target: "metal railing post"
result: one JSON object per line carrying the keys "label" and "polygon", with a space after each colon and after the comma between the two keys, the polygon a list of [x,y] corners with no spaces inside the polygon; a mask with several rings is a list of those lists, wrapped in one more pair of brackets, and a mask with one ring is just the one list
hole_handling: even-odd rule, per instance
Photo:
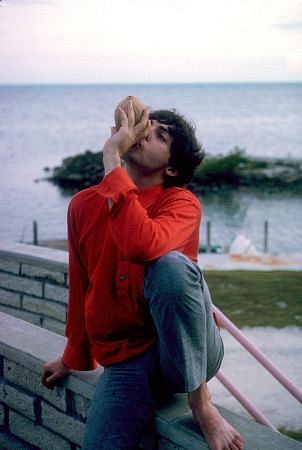
{"label": "metal railing post", "polygon": [[208,221],[206,223],[206,240],[207,244],[206,246],[206,250],[209,254],[211,251],[211,223],[212,222]]}

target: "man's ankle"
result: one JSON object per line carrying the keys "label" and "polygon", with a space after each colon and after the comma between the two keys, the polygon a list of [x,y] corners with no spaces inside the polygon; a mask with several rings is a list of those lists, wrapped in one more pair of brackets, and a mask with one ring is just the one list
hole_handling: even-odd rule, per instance
{"label": "man's ankle", "polygon": [[197,389],[188,393],[188,403],[190,407],[190,408],[194,408],[197,405],[211,403],[211,396],[207,386],[207,382],[203,382]]}

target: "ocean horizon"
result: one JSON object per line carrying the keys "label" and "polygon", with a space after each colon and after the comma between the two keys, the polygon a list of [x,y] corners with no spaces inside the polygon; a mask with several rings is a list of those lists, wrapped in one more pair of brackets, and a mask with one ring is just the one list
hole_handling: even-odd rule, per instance
{"label": "ocean horizon", "polygon": [[265,81],[261,80],[257,81],[250,81],[196,81],[188,82],[184,81],[166,82],[165,81],[159,82],[127,82],[129,83],[121,82],[58,82],[60,83],[51,82],[0,82],[0,86],[105,86],[136,86],[140,85],[147,86],[166,85],[173,86],[177,85],[181,86],[186,85],[190,86],[195,85],[199,86],[202,85],[250,85],[254,84],[257,85],[261,84],[265,85],[288,84],[302,84],[302,80],[283,80]]}

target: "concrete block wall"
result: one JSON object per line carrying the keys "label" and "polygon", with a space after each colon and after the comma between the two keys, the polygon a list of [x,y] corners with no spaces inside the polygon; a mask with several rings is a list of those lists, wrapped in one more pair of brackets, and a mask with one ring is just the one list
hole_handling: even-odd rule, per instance
{"label": "concrete block wall", "polygon": [[66,318],[68,295],[68,253],[63,251],[16,243],[0,241],[0,311],[7,313],[36,325],[55,332],[64,336]]}
{"label": "concrete block wall", "polygon": [[[47,361],[61,355],[66,342],[66,338],[6,314],[0,312],[0,449],[80,450],[83,439],[88,408],[97,382],[103,371],[101,367],[91,372],[73,372],[52,391],[46,389],[40,383],[40,373],[42,365]],[[154,430],[160,450],[204,450],[208,448],[198,428],[193,422],[191,414],[188,408],[185,394],[178,394],[173,397],[170,402],[156,412]],[[280,434],[276,433],[222,408],[218,407],[223,415],[236,428],[240,431],[245,440],[245,450],[302,450],[302,444]],[[144,448],[150,450],[150,446],[144,445]]]}
{"label": "concrete block wall", "polygon": [[86,372],[79,376],[73,375],[67,384],[63,383],[53,390],[49,390],[40,384],[40,373],[43,363],[47,360],[58,356],[62,351],[65,344],[65,338],[8,315],[0,313],[1,354],[0,391],[0,448],[13,449],[18,448],[32,449],[75,450],[81,446],[85,428],[87,412],[96,382],[103,368],[101,368],[89,373],[89,382],[85,381]]}

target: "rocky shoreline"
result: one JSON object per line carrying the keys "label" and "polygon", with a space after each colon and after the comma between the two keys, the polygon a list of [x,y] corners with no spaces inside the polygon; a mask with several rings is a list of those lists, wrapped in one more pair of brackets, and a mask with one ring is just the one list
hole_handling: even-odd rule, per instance
{"label": "rocky shoreline", "polygon": [[[212,156],[208,154],[188,188],[197,194],[210,190],[218,191],[222,189],[241,189],[264,190],[268,192],[281,192],[302,193],[302,161],[291,159],[258,159],[247,156],[243,150],[236,148],[226,155]],[[46,179],[58,186],[63,192],[74,193],[97,184],[104,175],[104,171],[101,152],[93,152],[87,149],[86,152],[63,159],[61,166],[51,169],[46,167],[44,171],[52,173]]]}

